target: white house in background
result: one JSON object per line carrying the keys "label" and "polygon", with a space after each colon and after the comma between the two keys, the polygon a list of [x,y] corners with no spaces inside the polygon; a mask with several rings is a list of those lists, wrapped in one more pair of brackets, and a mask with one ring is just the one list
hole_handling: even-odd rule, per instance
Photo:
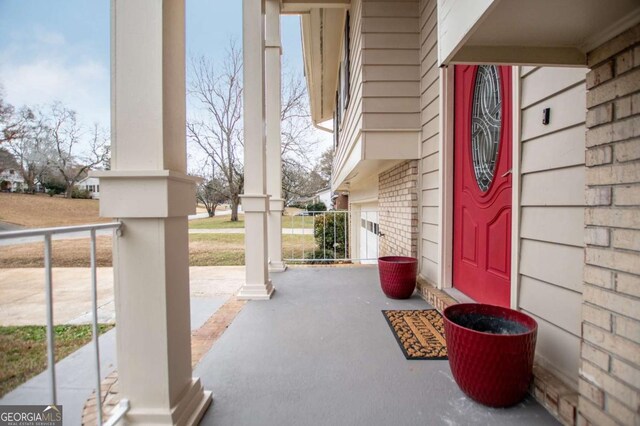
{"label": "white house in background", "polygon": [[79,189],[89,191],[92,199],[100,199],[100,185],[99,178],[95,177],[87,177],[79,182],[77,185]]}
{"label": "white house in background", "polygon": [[0,190],[13,192],[20,191],[26,188],[23,177],[17,170],[13,169],[4,169],[0,174]]}
{"label": "white house in background", "polygon": [[299,197],[292,200],[291,204],[305,205],[310,204],[314,204],[319,202],[323,202],[327,208],[327,209],[331,209],[333,205],[332,194],[331,188],[328,187],[317,192],[310,196],[306,197]]}
{"label": "white house in background", "polygon": [[313,199],[316,202],[323,202],[327,208],[329,210],[332,206],[332,193],[331,188],[326,188],[319,191],[314,194]]}

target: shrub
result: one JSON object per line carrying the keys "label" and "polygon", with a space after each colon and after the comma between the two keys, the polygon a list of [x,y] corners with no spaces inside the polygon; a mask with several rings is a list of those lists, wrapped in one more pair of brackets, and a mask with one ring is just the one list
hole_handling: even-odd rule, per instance
{"label": "shrub", "polygon": [[45,181],[43,185],[46,190],[46,193],[52,197],[59,194],[64,193],[66,190],[66,185],[63,183],[59,182],[55,180],[48,180],[50,181]]}
{"label": "shrub", "polygon": [[322,201],[315,203],[310,203],[305,206],[306,210],[311,211],[327,211],[327,207]]}
{"label": "shrub", "polygon": [[349,250],[347,245],[349,226],[347,214],[342,213],[338,214],[325,213],[316,215],[314,221],[314,237],[319,248],[320,256],[315,256],[328,258],[333,257],[334,249],[338,258],[349,258]]}
{"label": "shrub", "polygon": [[74,187],[72,191],[71,198],[78,199],[90,199],[91,195],[90,191],[87,190]]}

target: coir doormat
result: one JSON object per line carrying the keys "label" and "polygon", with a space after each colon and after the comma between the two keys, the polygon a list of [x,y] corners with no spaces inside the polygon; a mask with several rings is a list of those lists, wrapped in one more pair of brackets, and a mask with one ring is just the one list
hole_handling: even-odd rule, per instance
{"label": "coir doormat", "polygon": [[447,359],[447,351],[444,330],[443,317],[434,309],[429,310],[384,310],[382,311],[400,346],[407,360],[443,360]]}

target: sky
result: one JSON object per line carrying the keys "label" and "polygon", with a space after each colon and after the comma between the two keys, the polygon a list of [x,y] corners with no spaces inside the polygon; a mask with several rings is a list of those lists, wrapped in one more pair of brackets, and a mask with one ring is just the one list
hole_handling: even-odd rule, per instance
{"label": "sky", "polygon": [[[0,83],[3,87],[6,100],[17,107],[24,105],[45,105],[57,100],[77,111],[79,120],[88,125],[96,122],[105,127],[110,124],[110,64],[110,0],[0,0]],[[221,61],[231,38],[241,44],[242,0],[186,0],[186,39],[187,65],[190,57],[206,56],[214,61]],[[303,70],[299,16],[282,16],[283,65],[302,76]],[[316,137],[323,141],[318,151],[330,144],[330,135],[319,132]]]}

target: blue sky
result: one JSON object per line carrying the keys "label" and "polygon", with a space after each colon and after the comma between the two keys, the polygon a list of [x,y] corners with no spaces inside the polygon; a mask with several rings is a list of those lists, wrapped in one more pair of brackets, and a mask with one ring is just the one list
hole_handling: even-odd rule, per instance
{"label": "blue sky", "polygon": [[[110,0],[0,0],[0,78],[7,100],[14,105],[43,105],[58,99],[77,111],[81,120],[86,123],[98,122],[106,127],[109,123]],[[221,60],[230,38],[235,38],[241,44],[242,0],[186,0],[187,56],[205,55],[214,60]],[[299,20],[298,16],[282,16],[283,62],[294,72],[302,73],[302,58]]]}

